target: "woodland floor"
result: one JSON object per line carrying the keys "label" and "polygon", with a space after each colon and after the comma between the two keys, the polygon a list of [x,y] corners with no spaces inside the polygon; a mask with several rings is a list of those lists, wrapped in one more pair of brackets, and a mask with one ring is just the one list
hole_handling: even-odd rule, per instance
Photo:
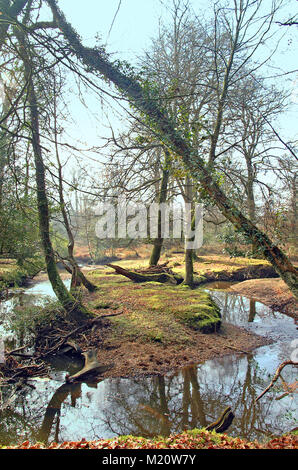
{"label": "woodland floor", "polygon": [[[86,336],[81,336],[79,340],[80,346],[84,349],[92,347],[98,348],[98,356],[103,364],[113,363],[114,367],[106,372],[104,376],[126,376],[154,374],[164,374],[169,371],[203,362],[208,359],[236,353],[242,354],[268,343],[267,339],[230,324],[222,324],[220,330],[214,333],[205,334],[194,330],[176,321],[174,313],[190,305],[200,303],[200,288],[192,290],[177,286],[167,286],[156,283],[148,283],[136,284],[102,265],[95,268],[85,268],[86,275],[99,286],[99,291],[85,296],[84,301],[97,315],[122,313],[118,316],[108,318],[104,323],[104,328],[99,328]],[[196,275],[205,276],[210,272],[218,274],[219,279],[224,275],[228,279],[230,274],[242,270],[248,265],[249,272],[251,266],[264,266],[264,261],[241,259],[232,260],[224,256],[202,257],[195,265]],[[119,265],[127,269],[138,268],[147,265],[149,259],[116,261]],[[175,255],[169,260],[169,264],[176,272],[183,274],[183,255]]]}
{"label": "woodland floor", "polygon": [[[194,330],[181,322],[179,314],[194,306],[205,305],[207,297],[203,289],[207,284],[192,290],[186,287],[160,284],[155,282],[136,284],[105,266],[84,266],[84,273],[98,286],[99,290],[91,294],[84,291],[83,302],[96,316],[113,315],[104,319],[101,325],[72,338],[83,350],[96,349],[100,363],[114,366],[104,373],[104,377],[126,377],[162,374],[218,357],[231,354],[245,354],[260,346],[268,344],[270,340],[224,322],[217,332],[206,334]],[[210,280],[235,280],[239,272],[248,279],[233,285],[229,290],[255,299],[289,315],[297,318],[297,302],[281,279],[251,279],[259,273],[265,273],[269,264],[261,260],[253,260],[242,258],[231,259],[220,255],[201,257],[194,265],[196,276]],[[240,439],[235,440],[219,435],[215,438],[204,431],[198,431],[198,435],[178,435],[161,442],[147,440],[132,437],[115,439],[111,441],[77,442],[56,445],[52,448],[176,448],[246,448],[262,448],[267,447],[254,443],[248,443]],[[268,444],[268,448],[297,448],[297,437],[287,436]],[[148,258],[119,260],[115,263],[127,269],[141,268],[148,265]],[[160,261],[169,261],[169,267],[179,274],[183,274],[183,254],[175,254]],[[47,280],[46,273],[41,273],[33,282]],[[31,448],[30,442],[26,442],[20,448]],[[33,448],[43,447],[41,444],[32,444]],[[63,272],[62,277],[67,278],[67,274]]]}
{"label": "woodland floor", "polygon": [[[97,349],[100,363],[114,366],[105,372],[104,377],[122,377],[165,373],[205,361],[213,358],[235,353],[244,354],[260,346],[268,344],[269,340],[230,324],[223,323],[218,331],[207,334],[194,330],[180,320],[182,314],[198,309],[205,308],[208,303],[208,294],[202,290],[207,284],[192,290],[182,286],[176,286],[157,283],[135,283],[116,273],[109,267],[89,265],[84,267],[84,273],[99,287],[98,291],[90,294],[84,290],[83,303],[98,316],[113,315],[102,320],[102,324],[72,338],[82,350]],[[231,292],[239,293],[255,299],[297,318],[297,303],[281,279],[254,279],[236,283],[230,288]],[[240,271],[242,278],[245,270],[248,279],[257,274],[256,269],[265,272],[269,264],[264,261],[241,258],[231,258],[221,255],[201,256],[194,264],[196,276],[206,279],[212,276],[212,280],[225,280],[234,279]],[[183,274],[183,254],[173,254],[162,259],[161,263],[167,261],[172,269],[179,274]],[[117,264],[127,269],[134,269],[148,266],[148,258],[117,260]],[[46,280],[48,275],[42,273],[35,278],[34,282]],[[62,278],[68,277],[68,273],[62,272]]]}

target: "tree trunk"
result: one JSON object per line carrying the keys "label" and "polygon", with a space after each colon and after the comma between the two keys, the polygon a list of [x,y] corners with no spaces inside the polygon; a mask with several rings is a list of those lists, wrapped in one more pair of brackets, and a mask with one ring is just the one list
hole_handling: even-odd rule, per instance
{"label": "tree trunk", "polygon": [[[189,233],[185,233],[185,276],[183,284],[193,287],[194,280],[193,277],[193,260],[194,250],[187,247],[187,242],[192,241]],[[185,193],[185,202],[189,203],[193,206],[193,188],[189,177],[187,174],[186,178]],[[191,225],[190,230],[193,230],[195,223],[193,207],[191,209]]]}
{"label": "tree trunk", "polygon": [[56,264],[55,256],[50,237],[49,220],[49,210],[46,190],[45,175],[45,170],[40,142],[39,121],[39,113],[37,99],[33,82],[30,58],[23,34],[16,29],[16,35],[20,44],[20,50],[25,69],[25,79],[28,84],[28,88],[27,97],[30,108],[30,119],[35,167],[37,195],[39,222],[39,230],[43,248],[48,276],[54,291],[60,303],[74,320],[81,320],[86,319],[91,316],[87,309],[77,302],[75,298],[69,293],[58,272]]}
{"label": "tree trunk", "polygon": [[[256,210],[254,190],[254,171],[252,165],[251,156],[248,152],[245,156],[247,171],[247,179],[246,190],[248,210],[248,215],[251,222],[256,223]],[[259,251],[255,243],[251,244],[252,255],[258,257],[262,256]]]}
{"label": "tree trunk", "polygon": [[135,282],[153,282],[168,283],[176,285],[181,282],[180,278],[166,272],[157,273],[153,273],[143,274],[132,271],[127,270],[117,265],[107,264],[107,265],[115,270],[117,274],[120,274],[130,279]]}
{"label": "tree trunk", "polygon": [[28,1],[29,0],[15,0],[11,6],[9,0],[0,0],[0,8],[1,14],[0,35],[0,51],[6,39],[9,26],[11,22],[16,23],[11,19],[13,18],[15,19],[21,12],[24,8]]}
{"label": "tree trunk", "polygon": [[[161,255],[161,251],[163,244],[163,239],[161,230],[162,226],[162,221],[161,212],[159,209],[158,214],[158,234],[157,238],[155,238],[153,242],[153,246],[149,262],[149,266],[154,266],[158,264]],[[158,201],[159,204],[165,203],[167,200],[168,185],[169,177],[169,171],[170,157],[169,153],[167,149],[165,149],[165,162],[162,171],[162,177],[161,184]]]}
{"label": "tree trunk", "polygon": [[193,250],[191,249],[185,249],[185,278],[183,282],[184,285],[187,285],[191,287],[193,286]]}
{"label": "tree trunk", "polygon": [[[232,222],[236,229],[242,232],[250,242],[256,244],[258,249],[272,265],[298,299],[298,272],[283,252],[260,230],[248,219],[241,212],[223,192],[216,179],[196,150],[184,139],[171,121],[166,112],[158,107],[157,102],[148,95],[148,90],[144,91],[141,85],[133,77],[125,75],[119,68],[108,61],[99,51],[83,46],[78,36],[58,8],[55,0],[47,0],[57,24],[70,44],[72,50],[85,65],[97,71],[114,84],[124,93],[135,107],[149,118],[150,125],[155,132],[170,149],[180,156],[186,168],[190,170],[193,179],[197,180],[225,217]],[[216,143],[213,138],[212,147],[212,152],[215,153]],[[222,119],[222,109],[220,110],[218,124]],[[214,156],[210,154],[210,161]]]}

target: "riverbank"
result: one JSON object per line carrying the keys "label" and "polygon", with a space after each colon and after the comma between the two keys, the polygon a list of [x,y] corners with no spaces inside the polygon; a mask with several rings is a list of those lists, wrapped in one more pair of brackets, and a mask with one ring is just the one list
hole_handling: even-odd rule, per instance
{"label": "riverbank", "polygon": [[252,280],[249,280],[235,284],[228,289],[231,292],[246,296],[250,298],[263,303],[272,309],[272,310],[281,312],[298,320],[298,301],[296,300],[287,286],[281,279],[256,279]]}
{"label": "riverbank", "polygon": [[34,260],[27,260],[23,267],[19,266],[14,259],[0,259],[0,300],[7,297],[9,288],[20,287],[27,287],[31,279],[33,279],[36,275],[42,268],[44,262],[40,259]]}
{"label": "riverbank", "polygon": [[[93,349],[97,350],[98,360],[103,364],[114,364],[102,375],[106,377],[127,377],[162,374],[211,359],[237,353],[245,355],[259,347],[270,343],[270,339],[229,323],[222,323],[218,309],[208,293],[201,288],[191,289],[182,285],[174,286],[154,282],[146,283],[135,283],[104,266],[88,266],[83,269],[90,280],[99,287],[93,294],[83,290],[83,302],[97,319],[103,318],[97,325],[72,335],[73,326],[69,324],[65,334],[83,351]],[[217,278],[230,280],[229,275],[233,278],[247,269],[246,276],[256,273],[255,268],[264,270],[264,261],[241,258],[233,259],[220,255],[201,257],[195,264],[196,274],[207,279],[211,271]],[[273,297],[267,287],[276,284],[281,290],[283,283],[280,279],[260,280],[240,282],[231,287],[230,291],[252,297],[252,292],[244,287],[248,284],[259,285],[257,300],[266,304],[266,299],[272,301]],[[133,260],[122,260],[116,263],[129,270],[148,266],[148,258]],[[169,262],[169,266],[179,274],[183,274],[182,255],[177,254]],[[279,306],[287,306],[293,315],[296,307],[295,300],[291,298],[292,294],[287,290],[287,303],[281,295]],[[47,280],[47,274],[42,272],[33,280],[33,284]],[[42,341],[36,352],[42,351],[45,345]],[[69,277],[68,273],[62,271],[61,277],[65,279]],[[48,340],[45,332],[44,339],[47,345]],[[208,287],[205,282],[202,287]]]}
{"label": "riverbank", "polygon": [[[214,358],[232,354],[246,354],[258,347],[270,343],[268,339],[231,324],[219,324],[218,309],[207,292],[201,289],[191,289],[181,286],[173,286],[153,282],[147,283],[135,283],[120,275],[116,275],[110,268],[101,268],[93,270],[87,270],[88,278],[99,287],[97,292],[83,294],[84,304],[98,317],[105,317],[100,325],[91,329],[87,333],[77,334],[73,339],[82,350],[93,349],[98,350],[98,358],[102,364],[113,364],[112,368],[103,373],[103,377],[126,377],[162,374]],[[206,327],[200,328],[200,321],[196,324],[197,320],[202,317]],[[131,264],[131,260],[123,262],[121,266]],[[207,327],[211,317],[211,330]]]}
{"label": "riverbank", "polygon": [[[29,379],[25,403],[26,416],[40,416],[33,436],[26,423],[22,432],[15,435],[10,423],[10,408],[5,409],[8,430],[3,432],[1,444],[17,444],[23,448],[30,448],[32,442],[53,442],[58,431],[54,434],[52,409],[57,410],[61,424],[57,446],[64,442],[71,448],[98,445],[98,436],[108,438],[102,442],[115,443],[110,437],[128,435],[148,437],[181,433],[186,429],[201,428],[214,421],[229,404],[236,416],[229,431],[235,439],[239,436],[249,442],[257,438],[259,442],[267,441],[294,428],[290,397],[275,402],[276,394],[284,393],[279,387],[267,394],[261,404],[254,399],[268,386],[268,378],[274,374],[284,350],[270,333],[274,328],[280,331],[280,321],[284,324],[284,334],[277,341],[289,342],[295,326],[291,318],[272,318],[274,323],[269,330],[263,327],[271,318],[270,311],[264,307],[259,318],[256,305],[257,320],[246,330],[244,325],[250,313],[250,302],[225,291],[209,292],[221,308],[222,315],[220,328],[207,334],[195,329],[180,319],[190,308],[214,307],[205,288],[190,289],[186,287],[153,283],[135,283],[106,267],[84,267],[85,272],[96,284],[99,290],[91,294],[82,289],[82,300],[97,318],[96,322],[82,331],[76,331],[75,325],[69,323],[67,330],[58,329],[52,338],[43,337],[45,344],[51,339],[69,348],[66,342],[80,347],[83,352],[96,351],[98,363],[111,367],[98,375],[76,382],[67,379],[66,374],[71,376],[83,367],[82,356],[57,355],[50,358],[50,369],[43,379]],[[49,283],[41,272],[38,284],[34,279],[32,289],[27,289],[19,305],[24,305],[36,295],[49,294]],[[155,447],[159,445],[159,439],[136,438],[132,441]],[[283,379],[290,384],[294,382],[293,372],[290,368]],[[21,357],[14,356],[19,364],[13,366],[23,370]],[[132,268],[132,260],[124,260],[125,268]],[[238,317],[245,328],[236,326]],[[193,442],[186,439],[186,449]],[[252,333],[261,331],[262,337]],[[133,444],[129,436],[127,446]],[[264,370],[263,356],[267,358]],[[44,353],[47,349],[41,347],[40,352]],[[270,402],[271,412],[266,413]],[[40,448],[48,448],[44,443]],[[22,401],[21,394],[17,399]],[[142,260],[144,266],[148,263]]]}
{"label": "riverbank", "polygon": [[19,267],[14,260],[10,259],[0,259],[0,299],[4,295],[7,288],[16,286],[20,287],[25,284],[28,278],[27,274],[22,270]]}

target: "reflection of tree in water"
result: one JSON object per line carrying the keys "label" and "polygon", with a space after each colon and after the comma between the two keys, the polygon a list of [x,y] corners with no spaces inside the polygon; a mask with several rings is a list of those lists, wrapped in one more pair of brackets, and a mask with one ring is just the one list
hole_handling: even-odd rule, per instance
{"label": "reflection of tree in water", "polygon": [[254,322],[256,318],[260,319],[273,318],[279,318],[281,314],[273,311],[267,306],[252,299],[247,298],[235,294],[231,294],[231,292],[209,290],[211,295],[220,307],[223,321],[237,325],[241,325]]}
{"label": "reflection of tree in water", "polygon": [[31,441],[35,441],[38,424],[43,417],[44,411],[40,403],[41,401],[40,397],[36,396],[34,401],[30,402],[30,406],[28,406],[28,395],[30,395],[31,390],[26,387],[19,393],[16,395],[16,399],[12,401],[10,405],[6,406],[9,400],[14,396],[15,386],[1,388],[3,409],[0,409],[0,420],[1,424],[0,433],[0,441],[2,445],[16,444],[21,442],[23,440],[30,439]]}
{"label": "reflection of tree in water", "polygon": [[14,327],[14,323],[19,316],[24,310],[25,308],[29,308],[37,305],[37,303],[39,300],[36,295],[20,293],[12,297],[5,301],[0,302],[0,324],[6,338],[6,335],[9,339],[4,342],[12,348],[23,346],[25,344],[29,343],[33,336],[29,329],[25,331],[25,328],[18,328],[18,334],[16,335]]}
{"label": "reflection of tree in water", "polygon": [[234,324],[242,324],[248,322],[252,322],[256,314],[256,303],[253,299],[248,299],[242,296],[232,295],[228,292],[218,291],[210,291],[211,294],[221,308],[222,319],[227,322]]}
{"label": "reflection of tree in water", "polygon": [[171,377],[154,377],[144,383],[134,380],[125,385],[120,381],[111,383],[110,394],[110,405],[104,411],[106,424],[116,435],[129,434],[148,436],[161,434],[168,435],[189,428],[202,427],[217,419],[223,409],[230,405],[236,417],[227,433],[249,439],[261,439],[272,434],[281,434],[291,428],[291,424],[284,420],[285,405],[274,400],[274,396],[267,396],[263,403],[255,402],[259,392],[264,386],[267,378],[259,368],[251,354],[244,357],[227,357],[214,361],[209,361],[197,368],[193,367]]}
{"label": "reflection of tree in water", "polygon": [[[12,402],[10,407],[6,406],[0,414],[1,423],[0,436],[0,443],[5,444],[18,444],[26,439],[32,442],[40,441],[44,442],[57,441],[61,441],[61,435],[66,434],[65,440],[71,440],[73,434],[75,434],[77,439],[84,437],[81,433],[86,432],[86,427],[90,429],[90,439],[96,435],[96,405],[94,411],[90,406],[90,401],[92,401],[92,394],[87,391],[84,395],[83,403],[80,399],[82,395],[81,391],[82,383],[68,384],[62,384],[55,390],[54,386],[57,382],[49,381],[48,383],[40,384],[35,381],[36,387],[33,389],[25,387],[22,392],[17,394],[15,401]],[[89,391],[91,386],[96,391],[97,384],[89,384],[85,386]],[[3,397],[4,405],[12,394],[12,389],[8,395]],[[82,430],[82,420],[83,420],[85,426]],[[81,420],[79,423],[78,416]]]}
{"label": "reflection of tree in water", "polygon": [[62,384],[55,390],[52,382],[48,389],[27,390],[19,394],[10,409],[6,409],[2,412],[0,438],[2,444],[15,443],[28,439],[32,442],[39,440],[46,442],[52,440],[73,440],[82,438],[93,439],[115,435],[131,434],[149,437],[156,435],[167,435],[187,429],[205,426],[216,419],[225,408],[230,405],[236,417],[227,433],[249,439],[259,439],[272,433],[281,434],[295,426],[295,422],[285,419],[285,406],[289,404],[290,397],[280,401],[274,400],[275,394],[267,394],[256,404],[255,399],[267,384],[268,378],[260,368],[252,355],[241,357],[230,356],[207,362],[197,367],[191,367],[173,375],[164,377],[158,376],[139,379],[110,379],[102,382],[100,391],[95,383],[91,391],[91,384]]}
{"label": "reflection of tree in water", "polygon": [[75,408],[77,398],[81,397],[81,384],[71,384],[65,383],[57,389],[48,404],[38,436],[38,440],[42,442],[48,443],[54,422],[55,416],[56,418],[55,434],[54,439],[57,443],[59,440],[59,432],[60,424],[61,408],[63,403],[70,394],[71,400],[71,406]]}
{"label": "reflection of tree in water", "polygon": [[[27,439],[33,442],[37,440],[49,441],[76,440],[81,438],[92,439],[129,434],[146,436],[166,435],[197,427],[203,427],[216,420],[221,413],[227,406],[231,406],[236,417],[227,433],[251,440],[260,439],[273,433],[280,434],[295,427],[295,420],[286,417],[287,407],[291,409],[293,402],[290,397],[275,401],[276,391],[269,392],[255,404],[255,399],[268,384],[268,372],[275,372],[274,360],[268,370],[261,369],[262,359],[267,354],[263,352],[241,356],[230,355],[207,362],[196,367],[187,368],[170,376],[145,377],[138,379],[107,379],[98,384],[58,384],[54,381],[36,383],[36,389],[27,388],[17,394],[14,402],[1,413],[0,443],[17,443]],[[283,378],[289,382],[294,381],[294,370],[289,369]],[[7,389],[3,394],[3,403],[10,396]],[[271,349],[268,356],[272,356]]]}

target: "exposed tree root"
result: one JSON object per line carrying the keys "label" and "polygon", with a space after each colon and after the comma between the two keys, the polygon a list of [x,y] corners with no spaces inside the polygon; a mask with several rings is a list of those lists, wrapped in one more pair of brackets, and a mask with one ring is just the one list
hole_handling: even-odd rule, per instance
{"label": "exposed tree root", "polygon": [[92,350],[82,353],[85,360],[85,363],[83,368],[75,374],[71,376],[66,375],[66,382],[71,382],[83,380],[86,376],[90,376],[95,374],[99,375],[103,373],[112,367],[113,367],[113,364],[105,365],[100,363],[97,358],[97,350],[92,349]]}

